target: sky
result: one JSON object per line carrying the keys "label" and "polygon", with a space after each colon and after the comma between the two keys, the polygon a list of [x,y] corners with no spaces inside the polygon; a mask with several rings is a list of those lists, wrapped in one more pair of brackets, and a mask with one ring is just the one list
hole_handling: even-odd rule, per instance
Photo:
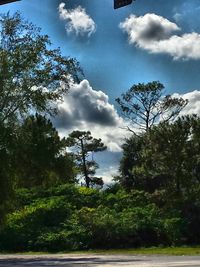
{"label": "sky", "polygon": [[111,181],[112,175],[116,175],[119,167],[119,162],[122,155],[122,150],[121,146],[129,133],[123,129],[126,123],[121,115],[115,99],[130,88],[133,84],[160,81],[165,87],[165,94],[170,94],[188,99],[189,103],[182,114],[200,113],[200,0],[136,0],[131,5],[115,10],[113,8],[113,0],[21,0],[21,1],[0,7],[2,13],[10,11],[12,13],[19,10],[23,17],[40,27],[42,32],[49,35],[54,47],[60,47],[63,55],[74,57],[79,61],[84,73],[83,80],[78,84],[72,84],[69,93],[64,98],[64,102],[59,105],[59,116],[54,119],[54,123],[61,135],[65,136],[75,129],[91,131],[93,136],[101,138],[108,148],[107,152],[97,153],[96,158],[100,166],[98,174],[102,176],[106,182]]}

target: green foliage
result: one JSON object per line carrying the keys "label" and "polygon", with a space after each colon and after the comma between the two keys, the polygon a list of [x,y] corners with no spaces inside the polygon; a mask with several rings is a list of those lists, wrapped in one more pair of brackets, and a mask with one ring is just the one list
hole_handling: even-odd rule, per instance
{"label": "green foliage", "polygon": [[37,241],[38,237],[55,229],[59,228],[61,223],[70,216],[71,212],[71,208],[69,204],[66,203],[64,197],[53,197],[42,200],[39,200],[28,206],[23,207],[21,210],[8,215],[6,226],[3,229],[1,238],[1,242],[5,242],[8,250],[22,251],[32,249],[37,249]]}
{"label": "green foliage", "polygon": [[128,193],[125,190],[121,189],[111,193],[110,190],[99,191],[95,189],[70,185],[60,185],[53,187],[44,189],[40,188],[18,190],[16,201],[16,211],[8,215],[6,223],[0,232],[0,248],[9,251],[58,251],[105,248],[123,248],[158,245],[167,245],[182,244],[184,238],[190,236],[185,234],[185,230],[188,226],[188,222],[180,212],[176,211],[172,213],[163,212],[154,202],[151,194],[141,191],[132,191]]}
{"label": "green foliage", "polygon": [[30,111],[35,110],[39,112],[49,112],[51,113],[55,111],[54,101],[61,98],[63,94],[69,89],[69,75],[70,75],[77,80],[80,69],[75,59],[63,57],[59,49],[50,49],[51,43],[48,36],[41,34],[41,30],[23,19],[18,12],[13,15],[8,14],[2,15],[0,17],[0,74],[0,85],[1,89],[0,94],[0,122],[7,122],[17,118],[21,115],[25,115]]}
{"label": "green foliage", "polygon": [[117,178],[120,183],[126,190],[129,197],[132,189],[142,190],[148,193],[148,201],[152,202],[161,210],[162,226],[164,230],[164,235],[161,239],[168,244],[199,244],[198,226],[200,221],[199,210],[200,177],[199,158],[200,158],[199,149],[200,139],[199,132],[200,118],[194,115],[190,116],[180,117],[172,123],[167,122],[163,122],[158,125],[153,127],[147,132],[138,136],[133,136],[127,140],[123,147],[124,152],[120,167],[121,175]]}
{"label": "green foliage", "polygon": [[128,188],[135,188],[146,191],[153,192],[156,190],[165,190],[169,193],[173,192],[175,193],[190,194],[199,183],[198,175],[199,175],[198,165],[200,155],[198,150],[199,146],[199,137],[197,137],[197,131],[200,120],[194,116],[190,117],[183,117],[179,118],[173,123],[163,122],[146,133],[140,136],[141,137],[134,136],[128,140],[124,146],[124,154],[122,159],[120,168],[122,176],[118,178],[121,184]]}
{"label": "green foliage", "polygon": [[122,158],[120,162],[120,171],[122,175],[117,177],[116,179],[118,182],[119,180],[121,185],[127,189],[130,189],[134,187],[134,186],[137,187],[138,181],[137,176],[133,175],[132,169],[140,164],[140,152],[143,146],[143,139],[139,136],[134,135],[130,138],[125,140],[127,141],[123,144],[123,154]]}
{"label": "green foliage", "polygon": [[[38,167],[38,163],[35,170],[33,152],[34,149],[32,145],[32,151],[28,151],[27,146],[25,150],[18,153],[21,146],[27,145],[28,136],[24,132],[19,142],[18,135],[18,130],[25,117],[36,112],[44,114],[56,114],[56,101],[61,100],[63,95],[68,91],[71,78],[77,81],[81,71],[79,65],[75,59],[69,58],[62,56],[60,49],[51,49],[51,43],[49,37],[41,34],[41,30],[21,17],[20,13],[9,14],[0,14],[0,160],[1,164],[0,177],[0,221],[3,220],[5,212],[9,210],[14,193],[14,188],[19,179],[29,180],[33,177],[29,177]],[[56,173],[52,168],[43,170],[43,172],[47,171],[50,180],[55,180],[59,171],[59,176],[63,178],[63,171],[62,167],[70,166],[68,170],[72,167],[71,160],[68,156],[68,162],[63,158],[56,162],[57,168]],[[27,175],[27,177],[19,177],[20,168],[21,170],[20,176]],[[27,153],[31,153],[32,161],[30,165],[31,158]],[[24,165],[20,166],[22,161]]]}
{"label": "green foliage", "polygon": [[167,239],[167,244],[175,245],[179,245],[184,244],[185,239],[184,241],[183,237],[184,239],[183,231],[184,233],[184,220],[179,217],[175,218],[168,218],[164,220],[164,227]]}
{"label": "green foliage", "polygon": [[75,164],[72,155],[66,153],[66,139],[60,139],[57,130],[53,126],[50,120],[40,115],[36,114],[36,116],[31,116],[25,119],[22,125],[19,129],[18,140],[17,139],[18,148],[16,152],[16,173],[18,177],[18,186],[25,187],[30,187],[42,185],[45,186],[57,183],[74,181],[75,176],[74,172]]}
{"label": "green foliage", "polygon": [[[106,148],[100,139],[93,138],[90,131],[73,131],[69,136],[67,139],[68,145],[69,147],[73,147],[75,151],[76,159],[78,164],[78,168],[80,173],[84,178],[86,186],[88,187],[92,186],[92,187],[96,185],[97,186],[103,187],[103,182],[102,178],[96,177],[94,177],[97,167],[98,169],[98,165],[93,159],[93,153],[96,152],[104,151]],[[91,155],[92,155],[92,159],[90,160],[87,158]]]}
{"label": "green foliage", "polygon": [[153,205],[150,205],[142,208],[138,207],[126,208],[122,211],[118,212],[114,209],[103,207],[105,206],[100,206],[96,209],[87,208],[83,208],[78,212],[79,219],[79,223],[83,225],[87,230],[91,237],[89,246],[92,248],[112,248],[135,247],[142,246],[152,244],[158,244],[159,234],[161,224],[159,220],[158,213]]}
{"label": "green foliage", "polygon": [[13,162],[12,159],[13,159],[14,151],[16,146],[15,141],[16,140],[15,125],[7,127],[4,125],[0,123],[0,160],[1,164],[0,173],[0,224],[2,223],[4,219],[4,215],[9,211],[12,205],[12,200],[14,193],[13,186],[15,172],[14,174]]}

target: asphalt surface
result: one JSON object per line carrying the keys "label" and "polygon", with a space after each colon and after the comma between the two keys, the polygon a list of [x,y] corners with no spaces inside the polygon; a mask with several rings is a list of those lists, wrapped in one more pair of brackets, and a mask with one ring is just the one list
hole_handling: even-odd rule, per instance
{"label": "asphalt surface", "polygon": [[195,267],[200,266],[200,256],[142,256],[120,255],[107,255],[91,254],[93,255],[85,254],[64,254],[54,255],[0,255],[0,267],[48,267],[57,267],[61,266],[66,267],[110,267],[121,266],[154,267]]}

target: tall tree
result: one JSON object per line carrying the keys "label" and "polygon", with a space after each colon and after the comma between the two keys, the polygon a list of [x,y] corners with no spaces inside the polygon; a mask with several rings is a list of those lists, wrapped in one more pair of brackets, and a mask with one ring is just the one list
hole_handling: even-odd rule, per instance
{"label": "tall tree", "polygon": [[169,192],[182,193],[189,193],[197,186],[199,186],[199,172],[199,161],[200,157],[199,148],[199,143],[200,139],[199,132],[200,119],[194,116],[191,117],[187,116],[178,118],[174,123],[164,122],[160,123],[158,126],[154,126],[151,130],[143,134],[139,137],[135,136],[128,140],[124,146],[124,154],[121,163],[121,171],[122,177],[119,179],[121,183],[127,187],[133,187],[149,191],[163,189]]}
{"label": "tall tree", "polygon": [[16,154],[16,173],[18,178],[19,186],[31,187],[36,186],[45,185],[49,185],[57,183],[68,182],[73,182],[75,177],[74,171],[73,170],[75,167],[72,156],[66,152],[66,146],[67,144],[65,139],[60,139],[57,130],[53,126],[50,120],[40,115],[36,114],[36,116],[30,116],[26,119],[22,125],[19,130],[17,151]]}
{"label": "tall tree", "polygon": [[15,127],[17,123],[22,121],[24,117],[33,112],[44,113],[50,113],[52,114],[56,112],[56,100],[62,100],[62,95],[68,91],[71,79],[77,80],[81,72],[79,65],[75,59],[62,56],[60,49],[51,49],[51,41],[47,35],[42,35],[40,29],[22,18],[19,13],[10,14],[10,13],[0,15],[0,158],[1,162],[0,175],[1,184],[0,189],[1,201],[0,206],[4,206],[7,201],[8,192],[12,189],[13,170],[12,153],[16,142],[12,140],[16,134]]}
{"label": "tall tree", "polygon": [[132,131],[134,128],[140,130],[148,131],[152,126],[162,121],[168,121],[173,119],[177,117],[177,116],[187,103],[187,100],[180,98],[175,98],[169,95],[163,97],[163,93],[164,87],[159,81],[154,81],[146,84],[140,83],[137,85],[133,85],[126,93],[122,94],[121,98],[115,99],[120,106],[123,114],[126,118],[131,119],[133,128],[127,128]]}
{"label": "tall tree", "polygon": [[28,113],[29,111],[46,112],[52,113],[56,111],[55,101],[62,99],[62,95],[68,90],[71,78],[77,80],[80,72],[79,66],[75,59],[65,57],[61,55],[60,49],[50,49],[51,43],[47,35],[42,35],[40,29],[36,27],[22,18],[18,12],[13,15],[8,14],[0,16],[0,101],[0,122],[6,122]]}
{"label": "tall tree", "polygon": [[134,167],[139,165],[141,160],[140,153],[143,146],[144,141],[142,137],[143,136],[133,135],[133,136],[127,139],[126,140],[122,147],[123,151],[123,155],[120,162],[120,166],[119,171],[122,174],[116,177],[116,181],[119,181],[121,185],[127,189],[137,188],[139,183],[138,178],[132,171]]}
{"label": "tall tree", "polygon": [[80,172],[82,173],[87,187],[90,187],[90,185],[95,184],[103,185],[102,180],[102,178],[94,177],[95,172],[98,167],[98,165],[93,159],[89,160],[89,156],[95,152],[104,151],[106,148],[100,139],[93,138],[90,131],[73,131],[69,136],[67,140],[68,142],[68,146],[70,147],[74,147],[79,167]]}

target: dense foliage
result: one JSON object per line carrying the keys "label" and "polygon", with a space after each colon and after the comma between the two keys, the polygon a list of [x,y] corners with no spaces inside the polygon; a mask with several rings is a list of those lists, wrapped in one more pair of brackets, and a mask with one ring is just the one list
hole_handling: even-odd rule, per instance
{"label": "dense foliage", "polygon": [[132,190],[128,192],[121,188],[114,186],[106,190],[102,191],[84,187],[69,185],[61,185],[45,189],[34,188],[32,189],[21,189],[17,191],[15,202],[16,202],[16,210],[8,215],[6,223],[0,233],[0,246],[1,250],[12,251],[60,251],[101,248],[120,248],[159,245],[167,246],[172,245],[197,244],[199,240],[198,227],[200,220],[198,215],[200,211],[200,201],[199,196],[200,188],[196,189],[196,195],[189,198],[184,197],[178,198],[174,195],[170,195],[171,200],[167,200],[168,196],[163,192],[155,192],[153,195],[143,191]]}
{"label": "dense foliage", "polygon": [[23,187],[29,187],[51,185],[56,183],[73,182],[75,178],[74,170],[75,166],[72,155],[66,152],[66,140],[60,138],[57,131],[53,126],[50,120],[40,115],[36,114],[36,116],[30,116],[26,118],[23,124],[19,128],[18,133],[16,153],[16,161],[15,173],[17,181],[18,186]]}
{"label": "dense foliage", "polygon": [[200,137],[199,133],[200,125],[200,119],[195,116],[188,116],[184,117],[180,117],[173,123],[163,122],[146,133],[139,136],[133,136],[127,140],[123,147],[124,149],[124,154],[121,163],[121,175],[119,178],[120,183],[124,186],[130,189],[131,188],[141,189],[150,192],[157,190],[164,190],[169,193],[172,192],[180,194],[189,195],[199,186],[200,179],[199,181],[200,170],[199,166],[200,152],[199,153]]}
{"label": "dense foliage", "polygon": [[135,247],[161,244],[166,245],[176,244],[180,239],[182,229],[178,229],[181,219],[178,214],[169,215],[163,214],[161,209],[156,205],[151,195],[142,191],[132,191],[128,193],[121,189],[113,191],[109,189],[100,192],[94,189],[74,186],[63,185],[43,190],[35,188],[31,190],[25,189],[17,191],[16,200],[17,207],[16,211],[8,215],[7,221],[0,234],[0,246],[2,250],[17,251],[26,251],[31,250],[40,251],[58,251],[82,249],[97,248],[112,248]]}
{"label": "dense foliage", "polygon": [[[17,152],[22,143],[18,142],[21,130],[21,125],[26,117],[37,112],[41,114],[54,114],[56,111],[56,101],[61,100],[63,95],[68,91],[70,83],[72,79],[78,81],[78,77],[81,72],[79,65],[75,59],[62,56],[60,49],[51,49],[51,43],[48,36],[41,34],[41,30],[22,18],[19,13],[10,14],[10,13],[0,15],[0,160],[1,164],[0,173],[0,221],[2,221],[6,210],[7,210],[12,198],[18,177],[18,172],[21,168],[19,158],[22,154],[22,150]],[[28,154],[28,148],[31,144],[30,138],[26,135],[24,130],[24,136],[20,138],[24,142],[23,147],[26,151],[25,156],[29,158]],[[33,166],[31,172],[35,170],[33,164],[34,158],[29,166]],[[27,165],[24,174],[28,171]],[[34,152],[32,150],[32,157]]]}

